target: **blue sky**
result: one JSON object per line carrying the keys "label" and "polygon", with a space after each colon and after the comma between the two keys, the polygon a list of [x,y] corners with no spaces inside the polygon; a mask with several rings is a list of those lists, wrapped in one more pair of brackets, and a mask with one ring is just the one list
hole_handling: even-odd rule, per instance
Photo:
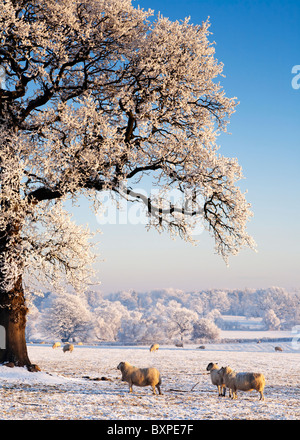
{"label": "blue sky", "polygon": [[[228,128],[230,134],[223,134],[219,137],[220,153],[230,157],[237,157],[243,168],[245,179],[241,183],[241,187],[248,190],[248,199],[252,206],[254,217],[247,228],[258,244],[258,253],[248,250],[241,251],[239,255],[230,258],[228,269],[220,257],[214,254],[214,243],[207,233],[200,234],[197,248],[180,240],[172,241],[167,234],[161,236],[155,231],[147,232],[143,225],[101,225],[100,248],[102,261],[97,265],[102,292],[108,292],[131,288],[144,291],[156,288],[172,287],[187,290],[214,288],[252,288],[276,285],[288,288],[300,287],[299,249],[300,199],[299,195],[300,183],[299,173],[300,157],[300,89],[293,89],[291,83],[293,76],[291,72],[294,65],[300,65],[300,0],[245,1],[221,0],[200,1],[164,0],[135,0],[133,5],[152,9],[173,20],[191,16],[190,23],[201,24],[209,15],[211,24],[211,40],[216,42],[216,58],[223,63],[226,77],[220,80],[228,97],[236,96],[240,102]],[[86,210],[86,202],[82,201],[82,206],[75,210],[76,219],[84,223],[88,222],[93,230],[99,226],[95,216]]]}

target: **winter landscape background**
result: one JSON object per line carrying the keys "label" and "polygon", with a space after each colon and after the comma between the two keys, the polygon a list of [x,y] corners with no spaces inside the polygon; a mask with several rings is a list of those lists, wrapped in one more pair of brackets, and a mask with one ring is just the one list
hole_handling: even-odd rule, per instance
{"label": "winter landscape background", "polygon": [[[9,368],[0,365],[0,409],[1,419],[8,420],[166,420],[298,420],[300,416],[299,400],[300,396],[299,378],[300,368],[300,333],[299,324],[300,302],[299,291],[290,291],[277,287],[258,290],[221,290],[186,292],[170,288],[148,292],[124,291],[105,295],[91,291],[81,295],[48,293],[41,297],[34,296],[28,317],[27,336],[28,349],[31,360],[41,368],[41,372],[31,373],[25,368]],[[217,387],[212,384],[205,367],[211,362],[216,362],[220,366],[230,365],[234,370],[262,372],[266,377],[265,401],[259,401],[258,392],[238,392],[238,400],[233,400],[228,397],[218,397]],[[128,384],[122,381],[117,366],[123,360],[139,367],[157,367],[162,375],[162,395],[153,395],[150,387],[141,388],[133,387],[133,394],[128,393]],[[75,351],[63,353],[62,346],[52,349],[53,341],[68,340],[73,342]],[[158,352],[150,352],[149,344],[153,342],[160,342]],[[282,351],[274,350],[279,346]]]}
{"label": "winter landscape background", "polygon": [[[300,303],[299,290],[289,291],[279,287],[271,287],[267,289],[223,290],[188,292],[169,288],[149,292],[123,291],[106,295],[90,291],[80,296],[68,293],[58,295],[49,292],[40,297],[33,296],[28,317],[27,341],[30,358],[41,368],[41,372],[31,373],[25,368],[9,368],[0,365],[0,407],[1,419],[10,420],[191,420],[296,420],[300,418],[299,398],[300,348],[300,333],[299,324]],[[266,377],[265,401],[259,401],[258,392],[238,392],[238,400],[233,400],[228,397],[218,397],[217,387],[212,384],[205,367],[211,362],[217,362],[219,366],[229,365],[236,370],[262,372]],[[127,361],[139,367],[153,366],[159,369],[162,377],[162,395],[153,396],[150,387],[141,388],[133,387],[133,394],[128,394],[128,384],[122,381],[117,366],[121,361]],[[53,350],[52,342],[69,339],[74,345],[74,351],[64,353],[61,346]],[[153,342],[160,342],[160,350],[151,353],[148,346]],[[278,345],[282,351],[276,351]]]}
{"label": "winter landscape background", "polygon": [[217,341],[221,339],[221,330],[278,330],[291,331],[300,321],[300,291],[291,291],[278,287],[272,287],[267,289],[220,290],[185,292],[174,288],[140,292],[132,290],[103,295],[95,291],[87,291],[81,295],[66,293],[55,294],[49,292],[40,297],[33,296],[27,325],[26,334],[28,342],[52,342],[59,341],[95,343],[148,344],[155,342],[162,344],[182,344],[203,341]]}

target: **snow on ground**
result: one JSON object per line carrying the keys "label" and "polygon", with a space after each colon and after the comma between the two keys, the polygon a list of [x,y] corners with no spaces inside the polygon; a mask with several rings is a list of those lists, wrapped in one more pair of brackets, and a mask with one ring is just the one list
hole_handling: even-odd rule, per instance
{"label": "snow on ground", "polygon": [[[62,348],[54,349],[45,345],[29,345],[28,349],[31,361],[38,364],[43,371],[36,373],[30,373],[24,368],[10,368],[0,365],[0,419],[37,420],[52,419],[61,420],[94,419],[117,420],[144,419],[148,420],[251,419],[300,419],[300,373],[300,350],[293,348],[290,342],[276,343],[264,342],[260,344],[253,343],[207,344],[205,351],[189,345],[184,348],[162,347],[156,353],[150,353],[148,347],[109,347],[75,346],[73,353],[63,353]],[[232,400],[227,397],[218,397],[216,387],[212,385],[206,371],[206,367],[210,361],[229,366],[240,371],[255,371],[264,373],[266,378],[265,401],[259,401],[258,392],[238,392],[238,400]],[[163,395],[153,396],[150,387],[142,388],[133,387],[134,394],[128,394],[128,384],[120,381],[120,373],[116,368],[119,362],[125,360],[139,367],[154,366],[160,370],[163,382],[162,387]],[[83,378],[84,375],[93,378],[107,377],[110,381],[96,381]],[[284,352],[274,352],[274,345],[280,345]]]}
{"label": "snow on ground", "polygon": [[239,330],[241,331],[235,330],[220,330],[220,339],[239,339],[237,338],[245,339],[254,339],[273,338],[289,338],[293,337],[293,333],[291,331],[275,330],[256,330]]}

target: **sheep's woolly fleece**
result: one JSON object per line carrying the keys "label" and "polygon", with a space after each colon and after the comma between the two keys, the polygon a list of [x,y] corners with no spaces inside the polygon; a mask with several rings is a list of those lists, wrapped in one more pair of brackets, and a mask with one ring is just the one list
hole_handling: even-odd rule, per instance
{"label": "sheep's woolly fleece", "polygon": [[[274,351],[274,343],[250,344],[235,344],[235,350],[231,349],[234,344],[207,345],[205,350],[200,350],[193,346],[182,348],[161,347],[158,352],[150,353],[149,347],[97,347],[75,346],[73,353],[63,353],[62,348],[53,350],[51,345],[29,346],[29,354],[32,362],[39,365],[43,371],[36,373],[30,373],[24,368],[8,368],[0,365],[0,416],[2,420],[88,419],[125,420],[131,419],[162,420],[235,419],[300,419],[299,397],[300,351],[291,349],[290,343],[281,344],[284,350],[280,353]],[[257,392],[238,392],[238,399],[233,401],[227,397],[218,397],[217,387],[212,384],[206,368],[209,362],[217,362],[219,366],[230,365],[237,371],[260,371],[266,376],[265,398],[264,402],[258,400]],[[132,394],[128,394],[128,384],[121,381],[121,375],[116,366],[124,359],[139,367],[155,366],[162,373],[162,395],[154,396],[150,388],[135,388]],[[93,380],[104,376],[111,380]]]}

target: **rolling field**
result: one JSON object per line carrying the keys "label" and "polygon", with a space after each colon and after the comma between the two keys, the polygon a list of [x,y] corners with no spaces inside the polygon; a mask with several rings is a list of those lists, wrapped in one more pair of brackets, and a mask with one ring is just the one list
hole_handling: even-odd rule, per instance
{"label": "rolling field", "polygon": [[[206,346],[205,350],[198,349],[194,346],[188,346],[184,348],[162,347],[156,353],[150,353],[148,347],[109,347],[75,346],[73,353],[63,353],[61,348],[53,350],[50,345],[28,346],[31,361],[38,364],[43,371],[37,373],[30,373],[24,368],[8,368],[0,365],[0,419],[5,420],[71,420],[93,419],[100,420],[162,420],[226,420],[245,419],[253,420],[268,419],[275,420],[280,419],[287,420],[300,419],[300,352],[292,348],[290,343],[281,343],[284,352],[274,352],[275,343],[257,343],[234,344],[214,344]],[[216,362],[221,366],[229,365],[237,371],[254,371],[264,373],[266,378],[265,401],[259,401],[258,392],[238,392],[238,400],[232,400],[227,397],[218,397],[217,388],[212,385],[205,368],[209,362]],[[120,361],[127,361],[139,367],[155,366],[161,371],[163,396],[153,396],[150,387],[142,388],[133,387],[133,394],[128,394],[128,384],[120,381],[120,372],[115,368]],[[110,380],[92,380],[104,377]]]}

